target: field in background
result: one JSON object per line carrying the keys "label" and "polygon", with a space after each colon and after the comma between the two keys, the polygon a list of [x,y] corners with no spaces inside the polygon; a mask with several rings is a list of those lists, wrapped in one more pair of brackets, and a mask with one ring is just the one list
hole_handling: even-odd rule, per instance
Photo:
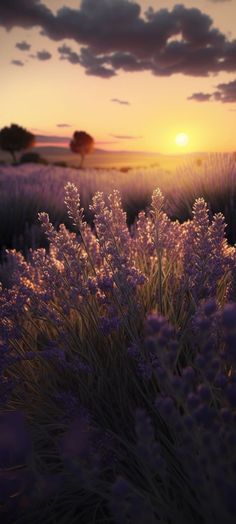
{"label": "field in background", "polygon": [[[185,162],[191,160],[195,160],[204,158],[205,154],[177,155],[162,155],[157,153],[149,154],[144,152],[110,151],[96,150],[93,153],[87,156],[85,160],[85,167],[88,168],[126,168],[153,167],[158,167],[164,170],[172,171],[179,167]],[[69,166],[78,166],[80,162],[80,157],[77,155],[72,153],[69,149],[60,147],[38,147],[29,151],[37,153],[43,158],[50,163],[64,162]],[[10,158],[9,154],[2,151],[0,153],[0,161],[9,162]],[[17,158],[21,158],[19,154]]]}
{"label": "field in background", "polygon": [[36,164],[24,164],[17,166],[0,166],[0,196],[1,200],[0,215],[0,248],[15,248],[27,252],[28,247],[37,247],[43,245],[45,241],[40,228],[37,217],[39,212],[45,211],[49,213],[51,221],[56,225],[64,223],[69,227],[64,201],[64,188],[67,182],[73,182],[79,189],[83,208],[84,207],[86,220],[91,223],[93,218],[89,208],[93,195],[98,191],[103,191],[106,196],[114,189],[118,189],[121,193],[123,206],[127,213],[128,223],[132,224],[140,211],[145,209],[150,205],[151,197],[153,190],[158,187],[162,190],[167,202],[167,208],[172,220],[178,218],[181,222],[191,217],[192,206],[196,198],[204,197],[213,213],[222,212],[226,218],[228,239],[233,245],[236,241],[236,164],[234,155],[208,155],[202,160],[196,159],[186,162],[176,169],[169,170],[158,167],[132,169],[126,172],[115,169],[104,169],[98,170],[90,168],[83,170]]}

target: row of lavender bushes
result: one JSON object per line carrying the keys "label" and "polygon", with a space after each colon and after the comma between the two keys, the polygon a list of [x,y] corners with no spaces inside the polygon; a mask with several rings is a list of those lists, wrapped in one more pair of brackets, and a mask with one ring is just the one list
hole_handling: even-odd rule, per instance
{"label": "row of lavender bushes", "polygon": [[113,190],[106,205],[101,192],[94,196],[91,208],[96,228],[93,232],[84,220],[78,191],[73,184],[67,184],[65,201],[75,232],[71,233],[62,225],[57,232],[44,212],[39,216],[42,228],[50,244],[49,253],[43,249],[33,250],[26,261],[21,254],[14,251],[7,253],[13,270],[9,287],[1,290],[0,301],[1,316],[0,381],[1,412],[0,419],[0,511],[6,522],[17,524],[43,523],[177,524],[230,524],[235,522],[236,508],[236,352],[236,250],[226,242],[224,217],[219,213],[210,220],[207,206],[202,198],[197,199],[193,208],[193,220],[180,223],[169,219],[164,209],[164,199],[159,189],[153,192],[150,212],[141,212],[135,227],[128,229],[119,193]]}
{"label": "row of lavender bushes", "polygon": [[106,196],[114,189],[118,189],[121,193],[123,206],[127,213],[129,225],[133,223],[139,211],[144,209],[150,205],[152,191],[159,186],[169,203],[169,214],[173,219],[177,218],[182,222],[192,217],[192,207],[195,199],[201,196],[207,201],[212,214],[220,212],[224,214],[227,224],[226,235],[231,244],[236,243],[236,161],[234,155],[226,154],[205,156],[201,159],[188,162],[175,172],[167,172],[159,168],[133,169],[126,173],[116,170],[97,170],[91,169],[80,171],[74,169],[51,166],[28,165],[14,166],[0,166],[0,195],[1,199],[0,216],[0,248],[15,248],[27,254],[27,250],[31,247],[43,247],[47,245],[40,229],[37,218],[39,212],[46,211],[50,214],[52,223],[57,226],[62,222],[70,227],[64,203],[64,186],[69,181],[80,187],[81,200],[85,211],[86,220],[91,223],[92,217],[89,207],[93,194],[97,191],[103,191]]}

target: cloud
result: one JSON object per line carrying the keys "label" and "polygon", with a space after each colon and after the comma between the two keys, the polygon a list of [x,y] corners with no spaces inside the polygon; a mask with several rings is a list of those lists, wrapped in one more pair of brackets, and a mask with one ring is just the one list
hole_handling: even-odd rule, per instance
{"label": "cloud", "polygon": [[217,90],[213,95],[215,99],[224,103],[236,103],[236,78],[235,80],[227,83],[222,83],[217,85]]}
{"label": "cloud", "polygon": [[73,51],[72,50],[70,47],[65,44],[62,45],[62,46],[58,48],[58,51],[62,60],[66,60],[70,62],[72,64],[79,64],[80,62],[80,58],[79,54]]}
{"label": "cloud", "polygon": [[25,41],[20,42],[16,43],[15,47],[22,51],[29,51],[31,47],[31,45]]}
{"label": "cloud", "polygon": [[38,26],[42,28],[50,23],[52,24],[54,19],[52,12],[39,0],[1,0],[0,5],[0,24],[8,30],[12,29],[14,27],[32,28],[33,27]]}
{"label": "cloud", "polygon": [[64,123],[60,123],[55,125],[59,128],[68,128],[73,127],[69,124]]}
{"label": "cloud", "polygon": [[108,78],[115,75],[115,72],[111,69],[103,66],[103,58],[99,58],[95,57],[90,53],[88,49],[84,48],[81,49],[79,54],[74,51],[67,44],[63,44],[58,50],[61,60],[66,60],[74,65],[78,64],[82,65],[85,69],[87,75],[99,76],[104,78]]}
{"label": "cloud", "polygon": [[16,26],[27,28],[36,26],[42,29],[40,33],[55,41],[72,40],[81,47],[78,52],[71,49],[68,45],[64,44],[58,48],[61,58],[73,64],[82,66],[87,74],[107,78],[115,76],[119,70],[129,72],[148,71],[158,76],[170,76],[177,73],[193,76],[200,76],[205,77],[222,71],[229,72],[236,72],[236,40],[231,40],[218,29],[214,27],[212,18],[197,8],[189,8],[180,4],[175,5],[171,11],[164,8],[157,10],[150,8],[143,14],[139,2],[127,0],[82,0],[79,8],[62,7],[55,14],[39,0],[27,0],[0,0],[0,24],[8,30]]}
{"label": "cloud", "polygon": [[227,83],[221,83],[216,86],[217,90],[212,93],[195,93],[188,98],[190,100],[195,100],[201,102],[209,101],[212,100],[219,101],[223,103],[236,103],[236,79],[232,81]]}
{"label": "cloud", "polygon": [[207,93],[199,92],[197,93],[195,93],[189,97],[188,96],[188,100],[194,100],[200,102],[205,102],[210,100],[212,95]]}
{"label": "cloud", "polygon": [[11,65],[12,64],[16,66],[20,66],[20,67],[24,66],[24,63],[20,60],[14,59],[11,61]]}
{"label": "cloud", "polygon": [[116,98],[114,98],[110,100],[111,102],[120,104],[121,105],[130,105],[130,102],[129,101]]}
{"label": "cloud", "polygon": [[142,136],[128,135],[115,135],[111,134],[112,137],[118,139],[131,140],[135,140],[143,138]]}
{"label": "cloud", "polygon": [[89,48],[82,47],[80,51],[80,63],[85,69],[86,75],[97,76],[103,78],[110,78],[116,75],[116,71],[111,67],[103,66],[107,63],[106,55],[98,56],[92,53]]}
{"label": "cloud", "polygon": [[36,58],[41,61],[46,61],[51,59],[52,58],[52,54],[49,52],[45,50],[41,50],[43,51],[38,51],[36,54]]}

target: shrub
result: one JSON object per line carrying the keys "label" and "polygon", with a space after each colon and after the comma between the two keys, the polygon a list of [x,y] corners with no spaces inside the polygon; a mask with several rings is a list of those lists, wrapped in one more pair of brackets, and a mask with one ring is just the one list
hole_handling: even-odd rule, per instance
{"label": "shrub", "polygon": [[43,158],[41,157],[39,153],[35,152],[27,152],[20,157],[20,163],[28,163],[41,164],[46,165],[47,163],[47,161]]}
{"label": "shrub", "polygon": [[32,251],[28,261],[14,250],[8,254],[12,270],[11,287],[0,292],[1,336],[1,373],[0,394],[2,402],[0,456],[3,515],[17,523],[61,522],[155,523],[218,524],[235,522],[236,396],[235,384],[236,298],[235,248],[230,247],[225,240],[223,215],[219,214],[210,219],[206,202],[201,198],[194,203],[193,219],[182,224],[170,220],[164,209],[164,198],[159,190],[154,191],[150,211],[141,213],[131,235],[127,227],[119,193],[113,190],[106,203],[100,191],[94,196],[91,209],[94,215],[95,232],[86,224],[80,204],[80,196],[75,186],[67,184],[65,201],[75,232],[71,234],[62,224],[57,232],[44,212],[40,214],[40,222],[50,244],[49,254],[42,249]]}

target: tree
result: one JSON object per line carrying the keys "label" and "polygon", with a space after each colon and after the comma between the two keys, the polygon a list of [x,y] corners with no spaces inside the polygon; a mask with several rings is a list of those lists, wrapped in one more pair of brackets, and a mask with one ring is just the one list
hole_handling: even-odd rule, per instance
{"label": "tree", "polygon": [[16,124],[11,124],[11,126],[2,128],[0,132],[0,148],[5,151],[8,151],[12,155],[14,163],[16,160],[15,152],[24,150],[29,149],[34,146],[35,142],[35,136],[31,133]]}
{"label": "tree", "polygon": [[41,157],[39,153],[33,151],[31,152],[27,152],[23,154],[20,158],[20,163],[31,163],[47,165],[47,161],[42,157]]}
{"label": "tree", "polygon": [[93,150],[94,146],[94,140],[90,135],[83,131],[75,131],[73,135],[73,137],[70,143],[70,148],[73,153],[77,153],[81,155],[81,159],[80,168],[84,167],[83,166],[85,155],[90,153]]}

